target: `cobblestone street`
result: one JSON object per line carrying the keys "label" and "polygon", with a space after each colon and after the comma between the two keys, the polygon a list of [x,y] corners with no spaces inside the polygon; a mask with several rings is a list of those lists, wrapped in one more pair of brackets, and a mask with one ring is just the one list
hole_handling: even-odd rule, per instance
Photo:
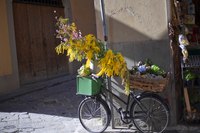
{"label": "cobblestone street", "polygon": [[0,103],[0,133],[10,133],[21,132],[25,133],[29,132],[34,133],[53,133],[80,132],[78,127],[82,130],[77,117],[77,111],[78,105],[82,97],[76,95],[75,84],[75,80],[71,80],[71,81],[57,85],[49,87],[45,89],[40,90],[18,97],[9,100],[5,102]]}
{"label": "cobblestone street", "polygon": [[[78,118],[77,113],[78,106],[80,102],[84,97],[80,96],[81,95],[76,95],[76,84],[74,78],[69,79],[62,82],[55,83],[34,91],[30,93],[27,93],[23,95],[9,99],[0,103],[0,133],[87,133],[83,128],[80,123]],[[166,131],[166,133],[196,133],[200,132],[199,128],[197,127],[177,126]],[[126,133],[131,132],[129,133],[137,132],[137,130],[133,130],[111,129],[111,127],[107,127],[109,128],[105,131],[108,133],[119,133],[123,132]]]}
{"label": "cobblestone street", "polygon": [[[42,89],[37,90],[5,101],[0,103],[0,133],[88,133],[81,125],[78,118],[77,114],[78,106],[80,102],[84,97],[76,94],[76,87],[75,79],[67,77],[67,80],[59,83],[54,84],[50,86],[48,85]],[[110,126],[106,131],[110,133],[117,132],[124,132],[120,130],[111,130]]]}

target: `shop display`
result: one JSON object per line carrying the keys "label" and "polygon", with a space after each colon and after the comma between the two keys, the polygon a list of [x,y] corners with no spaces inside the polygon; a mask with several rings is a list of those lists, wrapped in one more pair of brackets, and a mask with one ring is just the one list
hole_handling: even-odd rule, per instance
{"label": "shop display", "polygon": [[165,71],[160,67],[158,65],[154,64],[148,59],[145,62],[139,61],[137,65],[132,67],[132,69],[128,71],[130,71],[130,87],[132,88],[136,88],[140,89],[144,91],[157,92],[162,92],[166,87],[168,83],[169,77]]}
{"label": "shop display", "polygon": [[180,25],[181,27],[186,27],[188,31],[185,31],[185,28],[180,28],[180,33],[178,37],[179,43],[179,47],[181,48],[182,52],[183,59],[181,69],[182,67],[182,76],[184,85],[183,87],[184,103],[185,109],[185,113],[184,117],[186,121],[195,122],[200,121],[200,85],[198,81],[200,76],[200,45],[199,43],[200,39],[200,21],[199,19],[200,15],[199,10],[200,12],[200,1],[198,0],[180,0],[176,2],[180,3],[178,8],[177,13],[180,19]]}

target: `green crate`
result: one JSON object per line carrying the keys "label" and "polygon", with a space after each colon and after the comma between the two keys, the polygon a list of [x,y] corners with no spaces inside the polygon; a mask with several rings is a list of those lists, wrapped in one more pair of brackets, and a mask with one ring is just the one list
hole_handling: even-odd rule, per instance
{"label": "green crate", "polygon": [[81,77],[77,76],[77,94],[84,95],[89,95],[87,96],[95,95],[99,93],[101,89],[101,85],[102,83],[100,79],[93,80],[92,78],[87,76],[88,77]]}

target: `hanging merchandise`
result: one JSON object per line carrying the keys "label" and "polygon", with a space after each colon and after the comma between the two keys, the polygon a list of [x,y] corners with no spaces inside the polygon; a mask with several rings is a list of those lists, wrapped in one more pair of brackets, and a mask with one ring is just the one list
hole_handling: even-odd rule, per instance
{"label": "hanging merchandise", "polygon": [[[199,35],[200,31],[199,25],[200,26],[199,16],[200,2],[199,0],[174,0],[174,5],[178,4],[180,7],[176,6],[176,11],[175,10],[176,15],[179,19],[178,24],[177,24],[179,28],[177,31],[178,32],[177,39],[179,43],[179,46],[181,49],[183,57],[183,61],[181,65],[182,77],[183,82],[183,86],[184,106],[185,104],[184,111],[184,117],[183,117],[186,122],[199,122],[200,120],[200,112],[199,103],[200,101],[199,96],[200,92],[199,88],[200,84],[198,82],[200,73],[199,69],[200,65],[199,63],[200,59]],[[177,9],[178,7],[180,10]]]}
{"label": "hanging merchandise", "polygon": [[169,79],[169,73],[165,72],[161,67],[153,63],[150,59],[146,59],[146,61],[145,62],[141,61],[139,61],[135,67],[134,65],[130,71],[129,69],[130,73],[130,84],[131,88],[136,88],[143,91],[157,92],[161,92],[164,91],[167,86]]}
{"label": "hanging merchandise", "polygon": [[183,60],[185,63],[188,58],[188,52],[186,48],[187,44],[188,46],[189,44],[188,40],[186,36],[182,34],[179,34],[178,38],[179,42],[179,46],[182,50],[183,58]]}
{"label": "hanging merchandise", "polygon": [[191,1],[193,0],[189,0],[188,3],[189,3],[188,6],[188,14],[192,14],[190,15],[195,14],[195,6],[193,2]]}

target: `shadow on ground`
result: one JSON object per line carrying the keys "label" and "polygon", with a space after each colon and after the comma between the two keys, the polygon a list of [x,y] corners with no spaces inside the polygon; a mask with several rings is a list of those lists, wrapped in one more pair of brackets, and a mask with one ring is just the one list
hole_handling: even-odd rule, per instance
{"label": "shadow on ground", "polygon": [[80,102],[84,97],[79,95],[76,95],[76,85],[75,80],[70,80],[72,81],[65,82],[39,90],[16,97],[0,103],[0,112],[25,112],[43,114],[54,115],[58,116],[71,117],[77,117],[77,114],[78,106]]}

